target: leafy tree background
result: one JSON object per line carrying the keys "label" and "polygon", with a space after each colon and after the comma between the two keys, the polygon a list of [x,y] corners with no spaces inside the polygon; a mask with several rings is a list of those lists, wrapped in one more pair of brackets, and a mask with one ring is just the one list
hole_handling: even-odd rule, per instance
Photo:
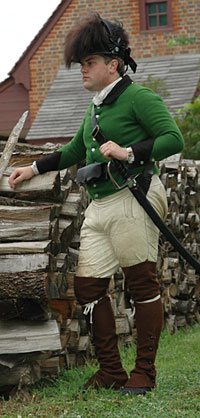
{"label": "leafy tree background", "polygon": [[185,104],[184,109],[180,110],[177,110],[177,115],[175,118],[176,122],[180,129],[182,133],[185,142],[185,146],[183,152],[183,157],[189,159],[200,160],[200,95],[192,102],[194,103]]}
{"label": "leafy tree background", "polygon": [[[189,159],[200,160],[200,95],[194,99],[193,103],[185,104],[183,111],[179,109],[175,112],[177,113],[175,118],[176,122],[180,129],[182,133],[185,142],[185,146],[183,152],[183,158]],[[183,46],[187,44],[193,44],[197,41],[195,37],[182,36],[184,37],[171,38],[168,42],[168,46],[173,48],[177,45],[181,45]],[[197,89],[200,92],[200,82]]]}

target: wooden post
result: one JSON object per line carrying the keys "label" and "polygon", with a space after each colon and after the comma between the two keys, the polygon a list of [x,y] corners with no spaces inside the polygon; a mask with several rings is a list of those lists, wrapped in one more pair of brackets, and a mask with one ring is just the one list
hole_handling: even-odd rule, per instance
{"label": "wooden post", "polygon": [[13,129],[9,137],[1,157],[0,160],[0,181],[2,177],[4,172],[8,165],[9,161],[14,149],[19,137],[21,131],[24,125],[26,118],[28,114],[28,111],[25,111]]}

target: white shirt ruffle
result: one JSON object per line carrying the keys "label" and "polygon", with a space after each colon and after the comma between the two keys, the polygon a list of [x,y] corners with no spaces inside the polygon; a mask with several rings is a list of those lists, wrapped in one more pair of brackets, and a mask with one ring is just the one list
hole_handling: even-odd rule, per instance
{"label": "white shirt ruffle", "polygon": [[107,96],[113,88],[122,78],[123,77],[119,77],[119,78],[107,86],[99,92],[96,92],[95,96],[93,97],[92,102],[97,106],[98,106],[103,103],[103,101]]}

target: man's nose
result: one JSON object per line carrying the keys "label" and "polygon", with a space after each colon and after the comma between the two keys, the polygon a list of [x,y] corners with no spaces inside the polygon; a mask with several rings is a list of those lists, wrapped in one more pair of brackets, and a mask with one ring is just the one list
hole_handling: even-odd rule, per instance
{"label": "man's nose", "polygon": [[86,66],[82,65],[81,68],[81,73],[85,73],[87,70]]}

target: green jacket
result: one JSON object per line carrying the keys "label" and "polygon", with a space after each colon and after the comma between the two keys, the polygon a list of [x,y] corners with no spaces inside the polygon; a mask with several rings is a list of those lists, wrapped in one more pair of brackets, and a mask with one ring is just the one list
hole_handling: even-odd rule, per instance
{"label": "green jacket", "polygon": [[[159,161],[169,156],[179,152],[183,149],[184,142],[180,131],[161,98],[150,89],[131,83],[119,94],[109,95],[109,101],[105,99],[103,104],[95,108],[95,113],[101,130],[107,140],[111,140],[123,147],[131,146],[135,155],[135,162],[129,166],[131,173],[137,173],[143,171],[144,163],[151,160]],[[59,155],[59,159],[53,169],[61,170],[81,162],[86,159],[86,165],[97,162],[108,162],[100,153],[98,143],[92,136],[91,109],[92,111],[92,102],[86,111],[85,116],[79,129],[73,139],[67,144],[58,150]],[[98,181],[87,187],[89,194],[91,198],[101,198],[111,194],[117,192],[110,180]],[[120,182],[121,179],[118,173],[114,173],[113,177]],[[44,172],[40,167],[38,167],[40,172]]]}

